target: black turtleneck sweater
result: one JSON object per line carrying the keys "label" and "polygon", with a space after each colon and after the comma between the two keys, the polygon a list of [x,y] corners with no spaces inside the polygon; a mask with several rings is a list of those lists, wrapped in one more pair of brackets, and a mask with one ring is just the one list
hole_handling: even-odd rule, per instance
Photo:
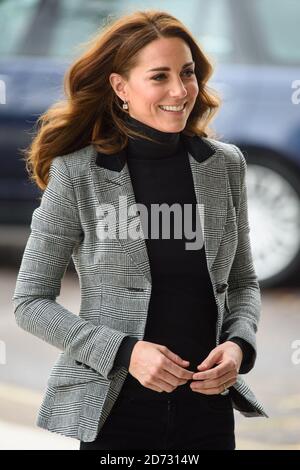
{"label": "black turtleneck sweater", "polygon": [[[142,138],[129,138],[127,149],[127,162],[137,205],[141,203],[147,207],[148,221],[148,235],[145,239],[148,253],[152,279],[152,290],[143,340],[167,346],[173,352],[191,363],[187,369],[196,372],[198,366],[216,345],[216,331],[217,309],[207,265],[204,245],[199,249],[186,249],[185,243],[194,241],[185,237],[184,227],[182,222],[182,237],[174,238],[174,218],[170,216],[170,234],[162,238],[162,223],[160,218],[158,239],[151,238],[151,204],[180,204],[184,215],[183,204],[192,205],[192,226],[189,231],[196,229],[197,203],[188,155],[180,133],[163,132],[127,115],[125,120],[130,127],[159,141],[154,143]],[[127,376],[121,392],[134,396],[149,398],[160,398],[181,393],[187,397],[196,394],[189,387],[190,381],[174,390],[171,394],[164,392],[160,393],[143,386],[129,372]],[[133,337],[125,337],[119,348],[114,364],[129,367],[131,353],[138,339]],[[242,348],[244,356],[240,373],[244,367],[247,372],[247,359],[253,352],[252,347],[240,337],[232,339]]]}

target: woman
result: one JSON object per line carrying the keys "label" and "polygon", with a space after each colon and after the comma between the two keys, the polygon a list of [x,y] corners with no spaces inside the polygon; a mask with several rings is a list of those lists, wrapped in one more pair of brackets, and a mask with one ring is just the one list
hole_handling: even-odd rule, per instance
{"label": "woman", "polygon": [[[92,41],[87,50],[70,68],[65,79],[67,100],[52,107],[39,120],[40,127],[27,154],[27,166],[32,178],[44,192],[40,206],[33,212],[30,235],[24,253],[13,298],[16,319],[19,326],[62,350],[51,372],[37,421],[38,426],[80,440],[80,449],[235,449],[233,407],[246,416],[268,416],[240,375],[252,369],[256,358],[255,336],[261,308],[260,291],[251,256],[247,210],[245,159],[238,147],[209,138],[208,124],[220,104],[206,86],[213,69],[192,35],[179,20],[165,12],[151,10],[132,13],[110,24]],[[79,317],[54,301],[60,292],[61,281],[71,257],[79,275],[82,299]],[[163,223],[154,214],[158,207],[162,209]]]}

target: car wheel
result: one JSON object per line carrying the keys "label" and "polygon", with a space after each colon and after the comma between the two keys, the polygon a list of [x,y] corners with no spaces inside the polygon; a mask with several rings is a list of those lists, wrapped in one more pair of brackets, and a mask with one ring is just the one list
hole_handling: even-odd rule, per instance
{"label": "car wheel", "polygon": [[250,239],[254,263],[259,282],[261,287],[272,287],[281,285],[292,278],[300,268],[300,173],[295,172],[288,163],[276,157],[259,154],[254,155],[250,153],[245,155],[247,162],[247,175],[248,209],[250,232]]}

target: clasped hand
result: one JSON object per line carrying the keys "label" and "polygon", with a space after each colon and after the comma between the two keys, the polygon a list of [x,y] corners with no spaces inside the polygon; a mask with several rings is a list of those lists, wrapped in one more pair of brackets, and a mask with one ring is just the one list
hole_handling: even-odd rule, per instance
{"label": "clasped hand", "polygon": [[230,341],[227,341],[214,348],[203,362],[197,366],[198,372],[193,373],[193,378],[190,387],[193,391],[209,395],[214,394],[219,394],[236,382],[243,356],[241,348],[235,343]]}
{"label": "clasped hand", "polygon": [[179,386],[185,384],[190,380],[190,386],[192,390],[198,393],[209,394],[219,394],[235,383],[241,363],[243,354],[241,349],[236,343],[229,341],[223,343],[214,348],[203,362],[197,366],[198,372],[188,371],[189,361],[184,360],[165,346],[147,341],[139,340],[135,345],[132,352],[129,368],[129,372],[144,386],[155,391],[171,393]]}

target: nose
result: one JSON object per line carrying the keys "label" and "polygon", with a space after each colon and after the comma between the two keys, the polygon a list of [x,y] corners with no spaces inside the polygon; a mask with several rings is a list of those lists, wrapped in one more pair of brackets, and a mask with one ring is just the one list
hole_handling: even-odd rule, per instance
{"label": "nose", "polygon": [[170,96],[178,99],[178,98],[182,99],[187,96],[187,91],[180,77],[179,79],[174,79],[170,92]]}

